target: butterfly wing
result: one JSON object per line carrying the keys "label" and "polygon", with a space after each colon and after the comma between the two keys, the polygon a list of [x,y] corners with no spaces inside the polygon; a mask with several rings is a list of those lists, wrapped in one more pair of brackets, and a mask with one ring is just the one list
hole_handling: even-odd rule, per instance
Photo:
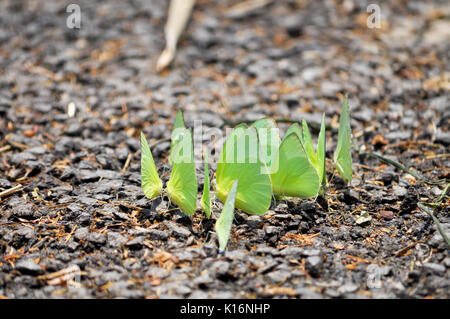
{"label": "butterfly wing", "polygon": [[236,208],[240,209],[250,214],[264,214],[270,206],[271,197],[272,191],[270,177],[268,174],[267,167],[260,161],[259,154],[259,147],[256,130],[255,128],[245,129],[241,126],[234,129],[226,140],[216,171],[217,189],[218,198],[224,202],[228,195],[233,184],[236,179],[240,180],[235,203]]}
{"label": "butterfly wing", "polygon": [[173,162],[171,175],[167,187],[167,192],[170,199],[187,215],[193,215],[196,209],[197,193],[198,187],[193,152],[192,133],[186,128],[179,142],[174,145],[173,154]]}
{"label": "butterfly wing", "polygon": [[143,133],[141,131],[141,183],[142,189],[144,193],[147,198],[153,198],[161,194],[162,190],[162,182],[158,175],[153,157],[151,152],[147,141]]}
{"label": "butterfly wing", "polygon": [[321,126],[318,138],[317,151],[318,173],[320,182],[323,186],[327,184],[326,169],[326,141],[325,120],[325,114],[323,114],[322,119]]}
{"label": "butterfly wing", "polygon": [[345,179],[347,183],[350,183],[352,179],[352,168],[351,145],[351,133],[350,120],[348,98],[349,97],[345,96],[342,107],[340,118],[340,122],[338,134],[338,141],[336,149],[334,155],[334,159],[335,165],[340,175]]}
{"label": "butterfly wing", "polygon": [[285,134],[283,138],[283,140],[288,137],[291,133],[295,133],[301,141],[302,139],[302,132],[298,123],[293,123],[288,129]]}
{"label": "butterfly wing", "polygon": [[217,220],[215,226],[219,242],[219,246],[220,252],[224,251],[227,245],[231,230],[234,216],[235,201],[238,187],[238,179],[233,184],[228,195],[226,200],[222,211],[219,218]]}
{"label": "butterfly wing", "polygon": [[278,172],[271,174],[273,191],[274,194],[280,196],[298,197],[305,198],[315,196],[317,195],[319,188],[319,177],[315,168],[310,161],[302,144],[296,134],[292,133],[282,141],[276,161],[278,161]]}
{"label": "butterfly wing", "polygon": [[174,123],[173,132],[172,130],[171,139],[171,145],[169,158],[169,162],[172,166],[172,154],[175,144],[180,141],[181,138],[184,133],[185,126],[183,114],[181,110],[178,110]]}

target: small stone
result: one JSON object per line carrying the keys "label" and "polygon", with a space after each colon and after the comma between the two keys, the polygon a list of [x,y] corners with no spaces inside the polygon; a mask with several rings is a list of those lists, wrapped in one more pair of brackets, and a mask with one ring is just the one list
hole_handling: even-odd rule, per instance
{"label": "small stone", "polygon": [[300,36],[302,32],[302,28],[304,27],[304,22],[305,18],[303,13],[299,12],[301,13],[297,13],[293,14],[287,16],[281,21],[283,26],[285,27],[287,34],[291,37],[296,37]]}
{"label": "small stone", "polygon": [[167,269],[153,266],[146,272],[146,276],[152,278],[160,278],[162,279],[168,276],[169,276],[170,272]]}
{"label": "small stone", "polygon": [[450,257],[446,257],[443,262],[443,264],[446,266],[444,267],[450,268]]}
{"label": "small stone", "polygon": [[191,232],[187,229],[183,227],[178,226],[176,223],[168,221],[164,221],[165,226],[167,227],[170,232],[172,236],[179,237],[189,237],[191,234]]}
{"label": "small stone", "polygon": [[356,112],[354,112],[353,117],[354,118],[360,121],[366,122],[370,122],[374,117],[374,114],[372,110],[370,109],[363,109],[363,110]]}
{"label": "small stone", "polygon": [[442,190],[435,186],[430,190],[430,193],[434,196],[438,197],[441,196],[442,192]]}
{"label": "small stone", "polygon": [[85,226],[86,226],[90,225],[92,217],[89,213],[85,212],[83,212],[77,217],[77,221],[80,225]]}
{"label": "small stone", "polygon": [[78,136],[82,133],[83,129],[83,127],[81,124],[77,123],[73,124],[72,124],[65,130],[66,135],[71,136]]}
{"label": "small stone", "polygon": [[392,191],[394,195],[400,198],[404,198],[407,194],[407,190],[403,187],[394,185],[392,188]]}
{"label": "small stone", "polygon": [[255,249],[256,254],[265,256],[266,255],[278,255],[278,250],[274,248],[266,246],[267,245],[262,245],[258,246],[256,250]]}
{"label": "small stone", "polygon": [[352,283],[348,283],[343,285],[338,288],[338,292],[341,294],[353,293],[353,292],[357,291],[358,287],[354,284]]}
{"label": "small stone", "polygon": [[28,151],[23,151],[25,152],[16,153],[11,156],[11,162],[16,166],[18,166],[27,161],[31,161],[36,160],[36,157],[32,153]]}
{"label": "small stone", "polygon": [[181,286],[177,286],[175,290],[177,294],[185,296],[186,295],[190,294],[192,291],[192,289],[185,285],[179,285]]}
{"label": "small stone", "polygon": [[411,132],[409,131],[396,131],[388,133],[385,136],[385,138],[392,141],[399,140],[407,140],[411,138]]}
{"label": "small stone", "polygon": [[67,246],[69,250],[70,251],[72,252],[76,250],[80,245],[79,243],[73,240],[69,240],[68,246]]}
{"label": "small stone", "polygon": [[257,98],[251,95],[242,95],[240,96],[235,96],[231,98],[230,97],[229,103],[230,111],[235,113],[245,108],[251,107],[259,102],[255,99]]}
{"label": "small stone", "polygon": [[152,229],[146,232],[146,234],[151,238],[149,239],[155,240],[159,240],[163,241],[167,240],[169,236],[167,233],[167,232],[155,229]]}
{"label": "small stone", "polygon": [[137,237],[129,241],[125,244],[125,246],[131,249],[138,249],[142,248],[143,244],[144,237]]}
{"label": "small stone", "polygon": [[202,275],[198,277],[197,277],[193,280],[193,284],[196,285],[203,286],[207,286],[213,282],[213,280],[209,274],[207,273]]}
{"label": "small stone", "polygon": [[444,145],[450,145],[450,131],[445,132],[440,130],[439,129],[436,133],[435,141]]}
{"label": "small stone", "polygon": [[11,181],[10,183],[7,179],[0,178],[0,187],[5,188],[5,189],[8,188],[12,187]]}
{"label": "small stone", "polygon": [[78,241],[82,241],[86,240],[89,233],[89,229],[85,227],[81,228],[79,228],[75,231],[74,235],[74,239]]}
{"label": "small stone", "polygon": [[232,260],[239,260],[244,261],[245,259],[246,261],[247,255],[246,251],[242,250],[232,250],[226,252],[226,258]]}
{"label": "small stone", "polygon": [[268,279],[272,284],[276,284],[284,282],[291,277],[291,274],[289,272],[281,270],[277,270],[272,272],[267,275]]}
{"label": "small stone", "polygon": [[259,228],[262,224],[262,220],[261,216],[255,215],[251,215],[253,216],[249,216],[247,220],[247,223],[250,228]]}
{"label": "small stone", "polygon": [[30,204],[18,204],[17,206],[13,206],[11,210],[13,216],[17,218],[30,219],[35,219],[39,217],[40,216],[39,212],[36,211],[34,206]]}
{"label": "small stone", "polygon": [[302,248],[298,247],[288,247],[280,251],[280,255],[283,256],[287,256],[300,258],[303,254],[304,250]]}
{"label": "small stone", "polygon": [[302,252],[303,255],[306,256],[317,256],[321,254],[321,250],[316,248],[304,248]]}
{"label": "small stone", "polygon": [[104,272],[101,276],[101,279],[103,279],[105,283],[109,281],[116,282],[121,280],[122,278],[123,280],[123,275],[116,271],[109,271],[105,273]]}
{"label": "small stone", "polygon": [[392,220],[394,217],[394,213],[392,211],[382,210],[380,211],[380,215],[383,219],[388,220]]}
{"label": "small stone", "polygon": [[308,215],[312,215],[311,216],[317,213],[318,211],[316,204],[311,202],[306,202],[302,203],[298,206],[299,210],[304,212]]}
{"label": "small stone", "polygon": [[97,201],[94,199],[90,197],[84,196],[80,196],[78,199],[80,203],[80,204],[87,205],[93,205],[97,204]]}
{"label": "small stone", "polygon": [[263,274],[270,271],[279,264],[274,260],[270,260],[267,262],[258,269],[257,272],[259,274]]}
{"label": "small stone", "polygon": [[216,257],[217,255],[217,248],[214,244],[210,243],[206,243],[203,245],[203,249],[204,251],[206,256],[209,257]]}
{"label": "small stone", "polygon": [[321,299],[323,298],[322,295],[321,295],[316,292],[305,287],[300,287],[296,289],[296,294],[298,295],[303,299]]}
{"label": "small stone", "polygon": [[218,261],[214,262],[211,267],[211,271],[218,277],[226,275],[228,273],[230,266],[231,265],[227,262],[223,261]]}
{"label": "small stone", "polygon": [[124,244],[127,240],[127,238],[119,233],[117,232],[109,231],[107,237],[108,242],[109,246],[114,247],[119,247]]}
{"label": "small stone", "polygon": [[88,235],[87,240],[95,245],[99,246],[103,246],[106,242],[106,237],[104,234],[100,233],[93,232]]}
{"label": "small stone", "polygon": [[112,211],[112,214],[119,219],[127,221],[130,221],[131,220],[129,216],[125,213],[118,211],[114,211],[116,210]]}
{"label": "small stone", "polygon": [[[203,48],[207,48],[214,44],[216,40],[216,36],[215,34],[210,32],[204,28],[198,28],[194,31],[192,36],[193,40],[199,47]],[[190,92],[188,89],[186,93]],[[178,95],[176,94],[174,92],[174,95]]]}
{"label": "small stone", "polygon": [[35,155],[42,155],[46,153],[48,151],[43,147],[37,146],[39,147],[35,147],[28,149],[28,153],[29,152]]}
{"label": "small stone", "polygon": [[385,172],[381,174],[379,179],[382,181],[385,186],[391,185],[394,180],[396,176],[394,172]]}
{"label": "small stone", "polygon": [[[441,244],[445,244],[445,242],[441,234],[437,231],[435,233],[429,242],[429,244],[433,247],[437,247]],[[444,231],[449,238],[450,236],[450,223],[441,223],[441,225]]]}
{"label": "small stone", "polygon": [[320,256],[311,256],[306,258],[306,262],[305,267],[308,272],[313,276],[315,276],[319,275],[320,272],[322,267],[323,261],[322,257]]}
{"label": "small stone", "polygon": [[26,240],[30,240],[31,239],[35,236],[35,232],[34,230],[27,227],[20,227],[16,233],[16,235],[22,239]]}
{"label": "small stone", "polygon": [[269,236],[280,234],[280,233],[282,229],[281,227],[273,226],[266,226],[265,229],[265,233]]}
{"label": "small stone", "polygon": [[336,298],[340,296],[340,294],[336,289],[332,288],[326,288],[324,292],[324,294],[325,294],[330,297],[332,298]]}
{"label": "small stone", "polygon": [[319,67],[311,67],[303,69],[302,74],[303,79],[308,83],[312,82],[323,75],[324,73],[324,69]]}
{"label": "small stone", "polygon": [[344,195],[344,199],[345,203],[350,204],[358,203],[359,201],[359,194],[356,190],[352,189],[349,189],[345,191]]}
{"label": "small stone", "polygon": [[435,263],[427,263],[423,265],[423,268],[431,272],[438,274],[444,274],[446,270],[446,267],[442,265]]}
{"label": "small stone", "polygon": [[22,259],[15,264],[16,269],[20,271],[20,272],[24,274],[35,275],[39,275],[43,273],[44,272],[42,268],[37,264],[33,261],[29,259]]}
{"label": "small stone", "polygon": [[339,84],[327,81],[323,81],[321,84],[321,91],[323,96],[326,97],[335,97],[337,92],[341,91],[342,90],[342,86]]}
{"label": "small stone", "polygon": [[409,213],[415,209],[417,207],[418,197],[417,191],[412,187],[408,187],[407,193],[401,204],[400,209],[401,213],[404,214]]}

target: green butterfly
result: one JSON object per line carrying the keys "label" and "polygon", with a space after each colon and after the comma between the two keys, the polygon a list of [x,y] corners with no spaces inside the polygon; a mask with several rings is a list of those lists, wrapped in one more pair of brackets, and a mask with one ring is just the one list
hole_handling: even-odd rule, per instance
{"label": "green butterfly", "polygon": [[198,190],[194,159],[192,135],[190,130],[184,129],[179,141],[176,143],[171,151],[172,161],[172,172],[167,187],[167,193],[170,199],[187,215],[193,215],[196,209],[197,193],[197,188]]}
{"label": "green butterfly", "polygon": [[337,169],[339,173],[344,179],[347,183],[350,183],[352,179],[352,166],[351,147],[352,149],[351,140],[351,133],[350,120],[348,99],[347,94],[343,101],[341,113],[340,117],[340,121],[338,135],[338,141],[336,149],[334,155],[334,162]]}
{"label": "green butterfly", "polygon": [[[196,209],[197,193],[197,181],[193,153],[193,145],[191,132],[187,129],[183,129],[184,131],[180,134],[179,139],[173,146],[170,156],[172,157],[172,170],[170,178],[166,188],[167,194],[172,202],[174,202],[186,215],[193,215]],[[143,192],[147,198],[153,198],[161,194],[163,190],[162,186],[162,182],[158,175],[152,155],[146,139],[143,133],[141,133],[141,181]]]}
{"label": "green butterfly", "polygon": [[316,169],[319,176],[320,183],[325,186],[327,184],[326,169],[326,161],[325,157],[326,153],[326,147],[325,120],[325,114],[323,114],[322,119],[321,128],[319,134],[317,146],[317,152],[315,151],[309,128],[307,123],[303,118],[302,123],[302,130],[297,123],[291,125],[285,135],[286,136],[292,133],[295,133],[302,143],[304,147],[306,153],[311,163]]}
{"label": "green butterfly", "polygon": [[238,185],[239,183],[237,179],[236,179],[233,184],[227,197],[222,211],[219,217],[216,222],[215,227],[218,237],[219,243],[219,254],[222,254],[226,247],[230,234],[234,215],[235,201],[238,189]]}
{"label": "green butterfly", "polygon": [[217,166],[216,175],[217,186],[216,187],[217,196],[221,201],[225,201],[235,180],[239,179],[240,181],[235,203],[236,208],[240,209],[250,214],[264,214],[270,206],[272,191],[271,183],[266,166],[261,162],[259,154],[259,144],[256,130],[254,127],[248,128],[244,125],[239,125],[230,133],[223,147],[219,162]]}
{"label": "green butterfly", "polygon": [[278,170],[271,174],[272,186],[274,195],[278,196],[299,197],[304,198],[316,196],[319,189],[319,177],[316,169],[312,164],[298,135],[293,127],[290,134],[284,137],[280,145],[277,155],[273,164],[278,166]]}
{"label": "green butterfly", "polygon": [[158,175],[153,157],[151,152],[147,141],[143,133],[141,131],[141,183],[142,189],[146,197],[151,199],[161,194],[163,190],[163,185],[161,180]]}

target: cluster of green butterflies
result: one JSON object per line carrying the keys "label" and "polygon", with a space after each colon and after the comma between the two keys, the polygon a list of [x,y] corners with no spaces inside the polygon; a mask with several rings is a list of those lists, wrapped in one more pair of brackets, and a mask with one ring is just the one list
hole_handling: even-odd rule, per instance
{"label": "cluster of green butterflies", "polygon": [[[215,190],[218,198],[225,203],[215,226],[218,237],[220,252],[225,250],[231,230],[235,207],[250,214],[263,215],[269,208],[273,197],[279,198],[292,197],[307,198],[316,196],[319,192],[323,192],[327,185],[325,152],[326,153],[325,119],[323,114],[316,150],[313,143],[307,123],[304,119],[301,127],[296,123],[290,126],[282,140],[279,137],[275,120],[265,118],[258,120],[249,127],[242,123],[231,131],[224,144],[216,171]],[[183,116],[180,110],[176,117],[172,134],[169,159],[172,169],[166,189],[169,199],[174,203],[187,215],[192,215],[196,212],[198,187],[194,159],[193,143],[191,131],[185,127]],[[348,100],[346,95],[343,101],[338,134],[338,142],[334,155],[334,164],[340,175],[349,183],[352,178],[351,133]],[[163,193],[163,184],[158,175],[150,149],[145,136],[141,132],[141,172],[142,188],[146,197],[153,198]],[[211,215],[211,204],[208,159],[205,154],[204,163],[204,183],[201,206],[208,219]]]}

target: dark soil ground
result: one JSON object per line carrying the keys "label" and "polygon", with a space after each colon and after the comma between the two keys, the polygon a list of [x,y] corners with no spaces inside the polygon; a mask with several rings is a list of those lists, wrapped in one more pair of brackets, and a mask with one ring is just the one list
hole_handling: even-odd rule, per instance
{"label": "dark soil ground", "polygon": [[[447,1],[391,1],[381,3],[381,29],[368,29],[366,23],[368,1],[277,1],[266,8],[234,17],[225,13],[236,1],[199,1],[172,68],[158,75],[154,66],[164,43],[163,33],[167,1],[77,1],[82,11],[81,30],[66,28],[66,2],[53,0],[30,1],[6,0],[0,1],[0,191],[13,189],[12,193],[0,199],[0,298],[108,298],[112,297],[183,298],[450,298],[450,251],[430,217],[416,206],[418,201],[434,201],[442,192],[444,185],[427,185],[396,168],[360,154],[364,151],[376,151],[400,162],[431,181],[450,177],[450,130],[449,7]],[[214,224],[221,207],[217,201],[211,221],[204,219],[200,209],[192,219],[168,204],[167,198],[145,199],[140,187],[140,153],[139,134],[142,129],[151,143],[169,138],[176,109],[183,109],[188,127],[197,119],[202,120],[204,129],[269,116],[279,119],[306,120],[315,128],[326,112],[329,159],[336,145],[340,106],[344,92],[349,93],[354,141],[354,180],[348,188],[329,166],[328,211],[312,199],[276,202],[264,216],[251,216],[238,211],[226,254],[218,256]],[[170,169],[167,160],[169,142],[160,143],[152,148],[161,177],[167,182]],[[435,213],[445,231],[450,232],[448,201]],[[367,212],[372,220],[359,224],[355,221],[362,212]],[[76,106],[75,117],[68,116],[68,104]],[[203,182],[199,168],[199,192]]]}

